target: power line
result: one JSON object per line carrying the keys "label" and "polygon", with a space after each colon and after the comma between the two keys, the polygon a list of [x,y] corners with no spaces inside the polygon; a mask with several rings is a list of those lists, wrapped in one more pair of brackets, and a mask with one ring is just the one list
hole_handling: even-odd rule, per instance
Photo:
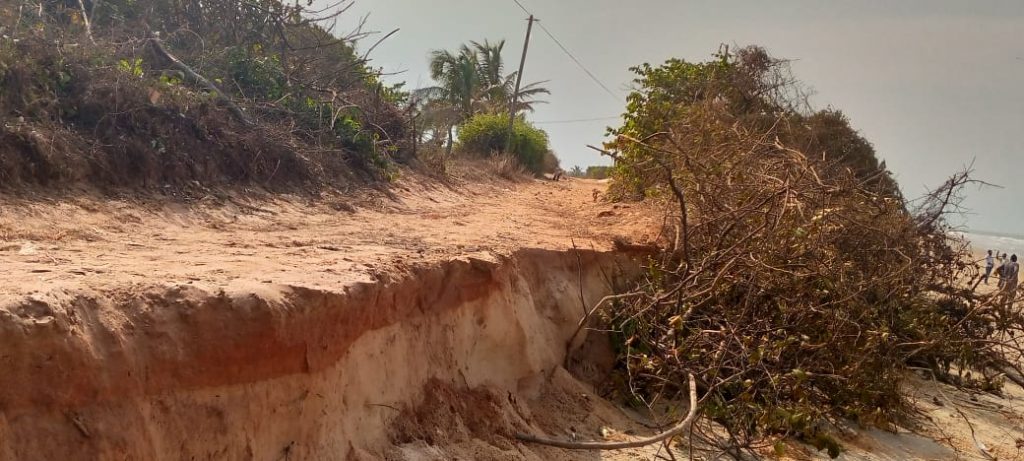
{"label": "power line", "polygon": [[532,15],[532,13],[527,9],[517,0],[513,0],[519,7],[521,9],[526,13],[529,15]]}
{"label": "power line", "polygon": [[600,121],[620,119],[620,116],[611,116],[609,117],[585,118],[581,119],[558,120],[542,121],[536,121],[530,122],[536,124],[553,124],[576,123],[585,122]]}
{"label": "power line", "polygon": [[542,24],[544,23],[539,23],[541,30],[558,45],[561,50],[567,54],[587,75],[607,93],[614,99],[621,102],[621,97],[617,95],[612,91],[602,82],[577,58]]}
{"label": "power line", "polygon": [[[611,90],[599,79],[572,53],[547,29],[543,23],[538,21],[538,25],[545,34],[582,70],[598,85],[615,100],[621,102],[621,97],[617,95]],[[528,14],[533,15],[519,0],[513,0],[518,7]]]}

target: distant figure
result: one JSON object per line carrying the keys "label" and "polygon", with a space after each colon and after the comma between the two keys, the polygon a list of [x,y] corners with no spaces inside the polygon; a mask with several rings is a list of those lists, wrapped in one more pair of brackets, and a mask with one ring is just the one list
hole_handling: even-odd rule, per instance
{"label": "distant figure", "polygon": [[1005,281],[1004,274],[1004,270],[1006,266],[1006,259],[1005,254],[999,254],[997,250],[996,257],[996,261],[997,265],[995,270],[995,274],[998,278],[997,285],[997,289],[1002,289]]}
{"label": "distant figure", "polygon": [[992,250],[988,250],[987,255],[984,262],[986,262],[984,275],[982,276],[982,280],[987,286],[989,279],[989,277],[994,268],[994,264],[995,264]]}
{"label": "distant figure", "polygon": [[1019,270],[1019,265],[1017,261],[1017,255],[1013,254],[1010,258],[1010,262],[1005,265],[1003,271],[1003,290],[1009,293],[1011,297],[1011,301],[1018,284]]}
{"label": "distant figure", "polygon": [[564,176],[565,172],[561,168],[557,168],[554,172],[552,179],[552,180],[556,181],[560,181]]}

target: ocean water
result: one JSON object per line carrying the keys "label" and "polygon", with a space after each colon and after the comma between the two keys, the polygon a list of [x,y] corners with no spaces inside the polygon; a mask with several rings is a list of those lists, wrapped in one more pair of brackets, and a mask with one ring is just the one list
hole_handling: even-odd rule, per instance
{"label": "ocean water", "polygon": [[1018,235],[975,231],[957,232],[964,237],[970,242],[973,251],[977,254],[982,254],[989,250],[995,252],[1011,254],[1017,254],[1019,258],[1024,258],[1024,236]]}

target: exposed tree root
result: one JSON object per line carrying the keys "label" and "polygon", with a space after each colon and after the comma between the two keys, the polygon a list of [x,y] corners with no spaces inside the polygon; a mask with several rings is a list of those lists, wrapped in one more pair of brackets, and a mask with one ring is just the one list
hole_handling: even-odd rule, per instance
{"label": "exposed tree root", "polygon": [[681,434],[690,428],[698,413],[696,381],[691,373],[689,380],[690,407],[687,416],[677,424],[668,430],[652,436],[631,441],[617,442],[599,442],[595,441],[583,442],[566,441],[542,438],[527,434],[517,434],[516,438],[521,441],[567,449],[590,450],[613,450],[643,447],[668,440]]}

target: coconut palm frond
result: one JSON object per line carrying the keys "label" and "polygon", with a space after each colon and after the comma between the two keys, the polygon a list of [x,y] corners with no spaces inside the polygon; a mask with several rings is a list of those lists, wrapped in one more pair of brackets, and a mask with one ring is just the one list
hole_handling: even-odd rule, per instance
{"label": "coconut palm frond", "polygon": [[[504,73],[502,54],[505,44],[504,40],[493,43],[485,39],[482,43],[474,41],[461,45],[457,51],[437,50],[430,53],[430,75],[437,82],[437,86],[420,89],[414,92],[413,97],[424,112],[430,111],[430,116],[438,125],[438,129],[450,128],[479,113],[503,113],[509,110],[518,72]],[[547,82],[534,82],[520,88],[514,109],[517,112],[531,112],[536,104],[544,103],[538,96],[550,94],[550,90],[541,85]]]}

